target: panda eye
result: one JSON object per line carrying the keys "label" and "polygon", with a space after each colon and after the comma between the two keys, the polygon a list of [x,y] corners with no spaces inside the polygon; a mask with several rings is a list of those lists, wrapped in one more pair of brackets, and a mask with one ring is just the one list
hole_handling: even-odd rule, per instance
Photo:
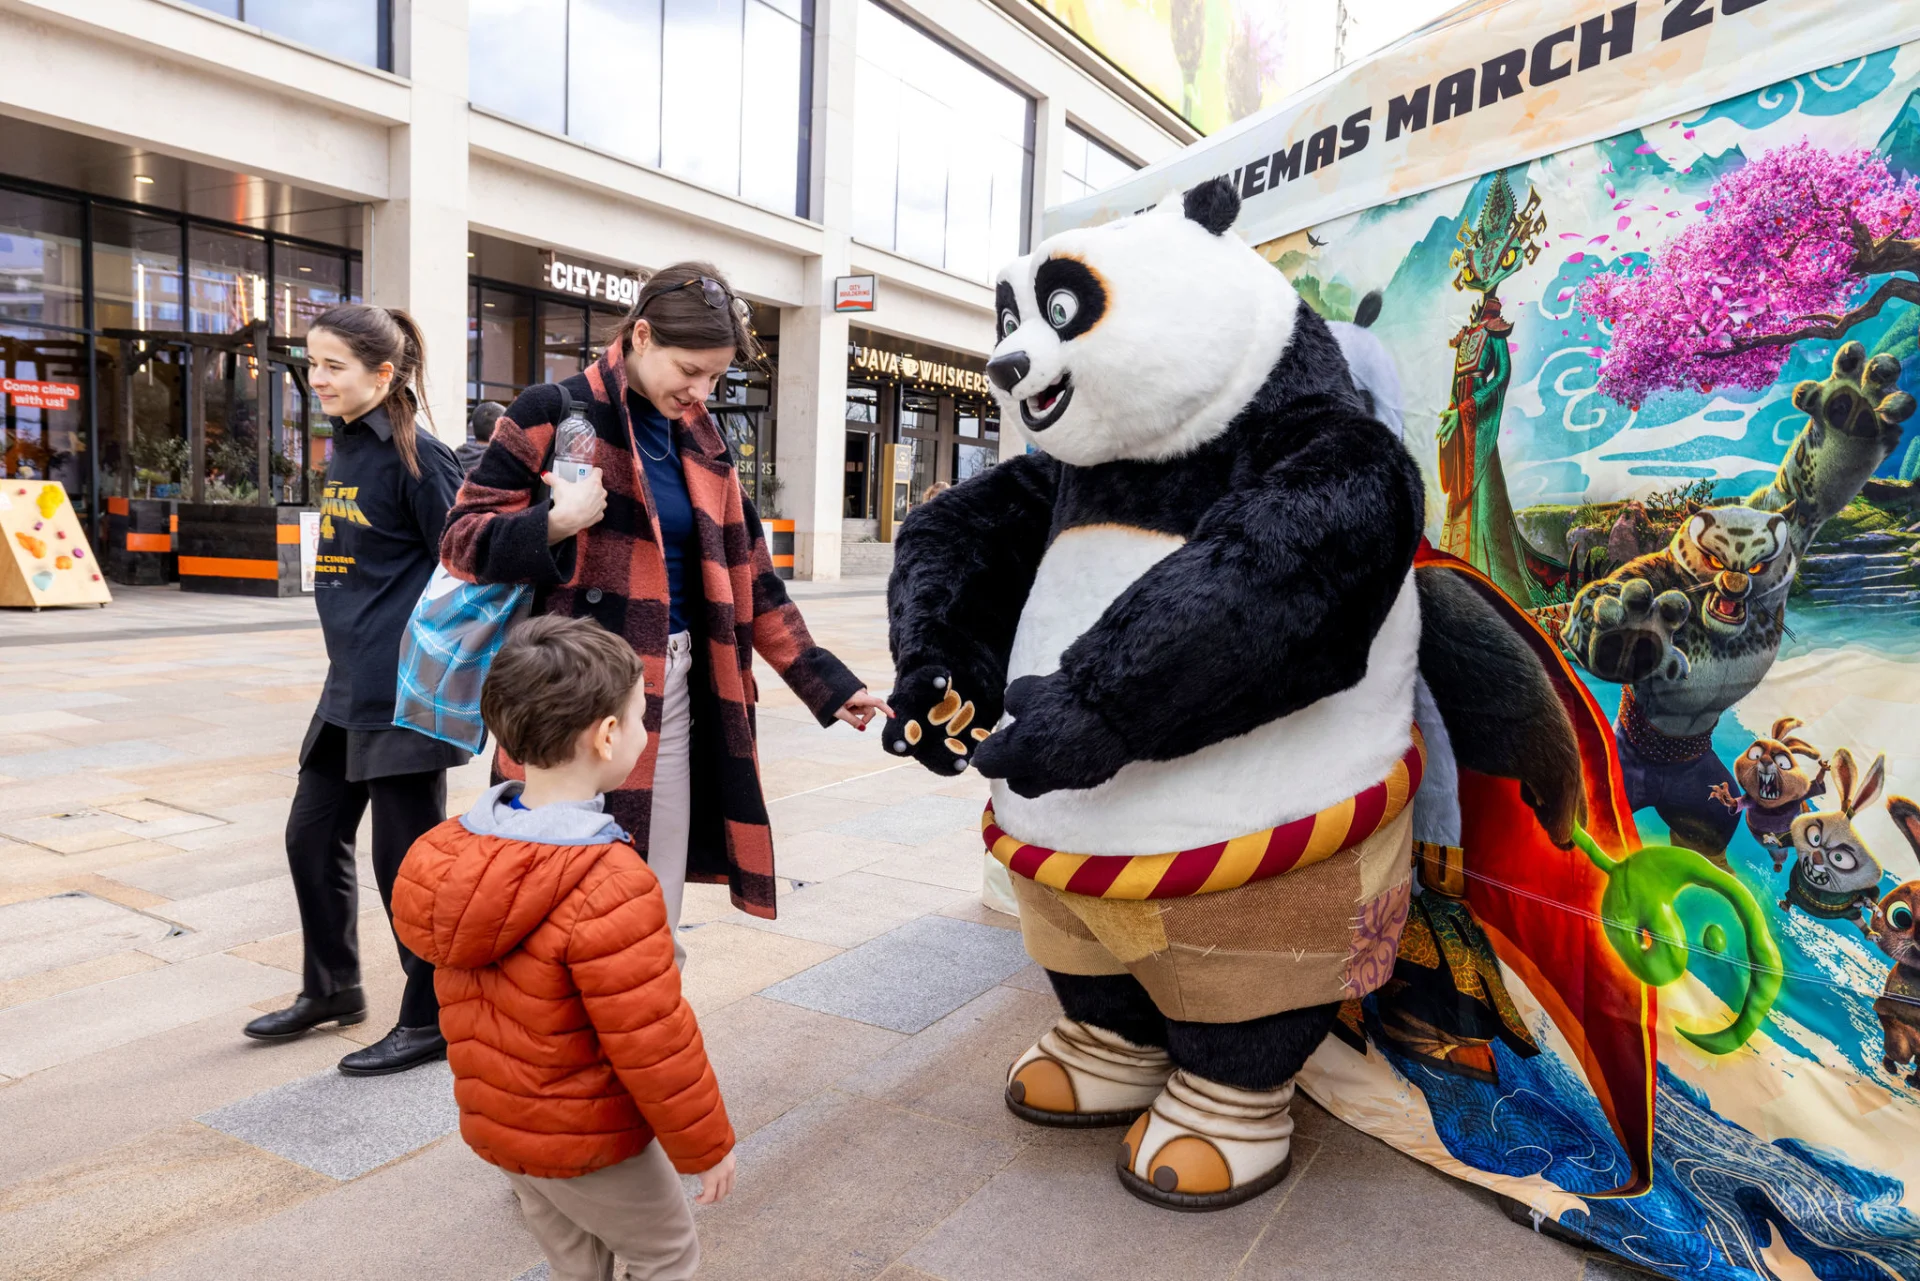
{"label": "panda eye", "polygon": [[1010,336],[1019,326],[1019,318],[1015,313],[1009,310],[1003,310],[1000,314],[1000,321],[999,325],[1001,339]]}
{"label": "panda eye", "polygon": [[1757,744],[1750,748],[1747,754],[1750,760],[1759,761],[1763,759],[1765,755],[1765,749]]}
{"label": "panda eye", "polygon": [[1903,932],[1911,928],[1913,921],[1913,915],[1911,909],[1904,903],[1894,904],[1887,914],[1887,919],[1890,926],[1894,929]]}
{"label": "panda eye", "polygon": [[1793,769],[1794,763],[1791,757],[1787,755],[1779,755],[1774,758],[1774,762],[1779,769],[1783,771],[1789,771]]}
{"label": "panda eye", "polygon": [[1822,827],[1820,823],[1816,822],[1811,824],[1805,829],[1803,836],[1808,845],[1817,848],[1821,846],[1822,840]]}
{"label": "panda eye", "polygon": [[1080,304],[1078,297],[1070,290],[1063,289],[1052,292],[1047,301],[1047,319],[1054,328],[1059,329],[1066,327],[1079,312]]}

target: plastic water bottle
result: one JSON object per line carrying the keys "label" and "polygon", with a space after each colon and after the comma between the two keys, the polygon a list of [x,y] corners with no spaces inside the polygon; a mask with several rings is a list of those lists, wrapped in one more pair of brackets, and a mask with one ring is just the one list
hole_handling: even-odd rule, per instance
{"label": "plastic water bottle", "polygon": [[596,434],[586,415],[583,407],[576,405],[556,428],[552,468],[552,473],[560,479],[576,483],[586,479],[594,465]]}

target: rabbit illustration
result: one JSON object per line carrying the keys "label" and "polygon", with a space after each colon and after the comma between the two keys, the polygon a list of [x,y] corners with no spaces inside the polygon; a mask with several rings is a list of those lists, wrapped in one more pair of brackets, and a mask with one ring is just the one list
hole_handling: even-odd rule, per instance
{"label": "rabbit illustration", "polygon": [[1797,855],[1780,908],[1787,913],[1796,907],[1822,919],[1855,919],[1866,928],[1884,871],[1860,837],[1851,820],[1879,794],[1884,780],[1884,754],[1876,757],[1863,776],[1858,775],[1852,754],[1844,747],[1835,753],[1831,768],[1838,790],[1839,809],[1799,815],[1791,820],[1790,838]]}
{"label": "rabbit illustration", "polygon": [[[1736,798],[1725,783],[1716,784],[1708,795],[1736,813],[1745,811],[1747,827],[1773,858],[1774,871],[1779,873],[1791,848],[1789,837],[1792,820],[1810,809],[1809,799],[1825,794],[1825,781],[1829,767],[1816,748],[1790,733],[1803,723],[1796,717],[1782,717],[1774,723],[1766,736],[1757,738],[1734,764],[1734,776],[1744,795]],[[1795,757],[1801,755],[1819,766],[1817,774],[1810,774]]]}
{"label": "rabbit illustration", "polygon": [[[1873,1004],[1883,1030],[1883,1067],[1892,1073],[1912,1062],[1916,1067],[1906,1078],[1906,1084],[1920,1089],[1920,927],[1915,920],[1920,911],[1920,881],[1908,881],[1889,892],[1875,907],[1867,929],[1869,938],[1894,961],[1883,993]],[[1916,856],[1920,858],[1920,807],[1905,797],[1889,797],[1888,809]]]}

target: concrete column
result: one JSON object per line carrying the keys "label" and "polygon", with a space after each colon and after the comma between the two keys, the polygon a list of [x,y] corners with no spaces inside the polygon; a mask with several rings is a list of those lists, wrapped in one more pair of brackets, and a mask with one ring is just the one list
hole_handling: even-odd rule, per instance
{"label": "concrete column", "polygon": [[390,129],[389,199],[369,207],[367,216],[366,291],[369,302],[408,310],[421,327],[427,348],[426,374],[428,407],[436,432],[451,444],[464,440],[468,312],[467,264],[468,214],[468,0],[411,0],[394,6],[395,66],[412,81],[409,124]]}
{"label": "concrete column", "polygon": [[803,304],[781,310],[776,465],[781,482],[780,513],[795,521],[795,577],[814,580],[839,579],[843,512],[847,318],[832,311],[833,278],[848,273],[852,202],[856,0],[819,0],[815,8],[810,213],[827,230],[822,254],[803,262]]}

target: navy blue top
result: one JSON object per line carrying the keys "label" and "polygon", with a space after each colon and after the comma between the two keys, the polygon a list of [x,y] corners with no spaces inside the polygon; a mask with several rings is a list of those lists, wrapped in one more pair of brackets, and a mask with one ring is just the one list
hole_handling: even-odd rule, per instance
{"label": "navy blue top", "polygon": [[645,398],[629,392],[629,409],[635,438],[642,451],[642,462],[660,526],[670,594],[670,628],[674,633],[689,630],[685,615],[684,564],[698,561],[693,511],[681,463],[673,441],[672,423]]}

